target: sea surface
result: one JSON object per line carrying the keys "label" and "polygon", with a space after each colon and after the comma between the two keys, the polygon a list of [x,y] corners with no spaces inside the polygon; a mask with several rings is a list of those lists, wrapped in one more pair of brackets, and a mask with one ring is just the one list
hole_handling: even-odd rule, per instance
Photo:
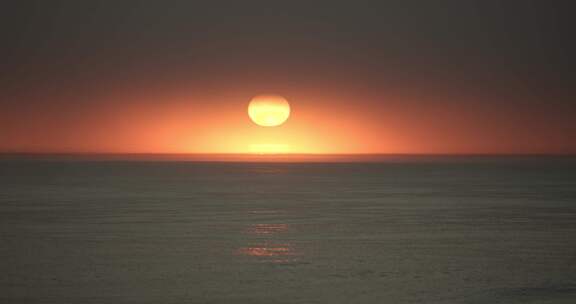
{"label": "sea surface", "polygon": [[367,161],[249,162],[148,159],[35,158],[31,157],[0,157],[0,303],[349,303],[576,303],[576,158],[566,157],[400,157]]}

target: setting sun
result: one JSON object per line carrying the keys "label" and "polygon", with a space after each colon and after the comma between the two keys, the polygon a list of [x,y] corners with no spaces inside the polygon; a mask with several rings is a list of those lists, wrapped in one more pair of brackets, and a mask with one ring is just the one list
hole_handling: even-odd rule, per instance
{"label": "setting sun", "polygon": [[270,127],[278,126],[284,123],[290,117],[290,105],[286,99],[280,96],[274,95],[261,95],[253,98],[248,107],[248,112],[249,116],[253,122],[261,126]]}

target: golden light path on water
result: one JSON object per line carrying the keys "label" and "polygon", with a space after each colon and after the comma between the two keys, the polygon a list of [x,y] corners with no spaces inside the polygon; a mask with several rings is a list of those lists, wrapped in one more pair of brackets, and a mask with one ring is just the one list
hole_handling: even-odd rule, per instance
{"label": "golden light path on water", "polygon": [[[246,235],[254,238],[254,242],[248,244],[237,249],[236,254],[255,259],[260,262],[281,263],[287,263],[296,262],[302,253],[295,248],[294,244],[282,236],[290,232],[291,226],[285,223],[255,223],[248,226],[243,232]],[[264,212],[263,214],[261,209],[255,213],[265,215],[273,215],[277,212]]]}

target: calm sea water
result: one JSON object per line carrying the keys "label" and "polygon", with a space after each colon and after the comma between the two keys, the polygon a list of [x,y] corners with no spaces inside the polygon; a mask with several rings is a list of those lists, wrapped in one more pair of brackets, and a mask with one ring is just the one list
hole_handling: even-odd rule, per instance
{"label": "calm sea water", "polygon": [[0,303],[446,303],[576,303],[576,160],[572,158],[541,158],[413,158],[351,163],[245,163],[136,160],[1,159],[0,166]]}

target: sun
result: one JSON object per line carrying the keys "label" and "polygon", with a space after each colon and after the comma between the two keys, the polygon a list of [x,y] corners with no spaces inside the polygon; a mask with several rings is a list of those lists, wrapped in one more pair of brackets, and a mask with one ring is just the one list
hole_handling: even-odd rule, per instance
{"label": "sun", "polygon": [[273,127],[281,125],[290,117],[290,105],[286,99],[281,96],[275,95],[260,95],[253,98],[250,102],[248,108],[248,114],[252,121],[258,125],[266,127]]}

